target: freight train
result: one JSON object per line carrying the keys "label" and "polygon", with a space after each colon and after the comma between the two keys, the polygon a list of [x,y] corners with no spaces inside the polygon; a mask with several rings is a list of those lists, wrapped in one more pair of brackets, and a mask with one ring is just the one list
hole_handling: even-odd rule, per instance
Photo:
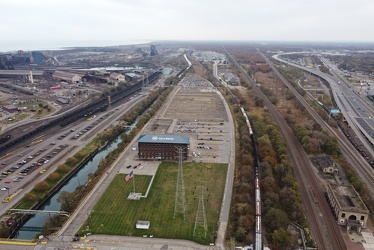
{"label": "freight train", "polygon": [[262,250],[262,238],[261,217],[261,194],[260,189],[259,174],[257,156],[257,152],[254,137],[253,130],[248,117],[243,107],[240,107],[242,114],[245,119],[247,127],[249,131],[250,137],[252,142],[253,154],[254,161],[255,179],[255,210],[256,216],[255,231],[255,245],[254,249],[258,250]]}
{"label": "freight train", "polygon": [[[59,125],[63,127],[77,120],[86,116],[89,116],[95,113],[105,111],[109,105],[107,97],[103,96],[98,100],[93,103],[88,107],[83,107],[73,111],[67,114],[52,120],[45,124],[37,127],[29,132],[4,144],[4,142],[0,147],[0,153],[6,149],[19,143],[23,142],[28,139],[40,132],[50,128],[54,126]],[[110,104],[114,104],[123,99],[141,90],[143,83],[142,79],[138,81],[138,82],[131,86],[123,90],[116,92],[112,94],[110,100]],[[161,71],[156,71],[148,77],[149,84],[150,83],[157,80],[161,73]]]}

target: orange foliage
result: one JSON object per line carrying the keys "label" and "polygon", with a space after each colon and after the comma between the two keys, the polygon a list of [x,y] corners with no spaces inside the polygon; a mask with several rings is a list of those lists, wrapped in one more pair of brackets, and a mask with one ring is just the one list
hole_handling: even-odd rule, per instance
{"label": "orange foliage", "polygon": [[271,156],[268,156],[264,157],[263,161],[265,161],[272,165],[274,168],[277,164],[277,160],[273,157]]}

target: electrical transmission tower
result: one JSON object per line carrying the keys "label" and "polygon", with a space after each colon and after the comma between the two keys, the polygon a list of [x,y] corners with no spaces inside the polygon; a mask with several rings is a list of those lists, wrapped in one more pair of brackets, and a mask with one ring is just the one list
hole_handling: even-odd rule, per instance
{"label": "electrical transmission tower", "polygon": [[183,159],[183,150],[180,146],[178,149],[178,156],[179,160],[178,169],[178,174],[176,192],[175,204],[174,215],[174,219],[177,213],[182,213],[185,220],[186,208],[185,190],[184,186],[183,167],[182,163]]}
{"label": "electrical transmission tower", "polygon": [[199,184],[199,196],[198,194],[199,199],[197,212],[195,222],[193,236],[196,236],[197,232],[196,232],[198,229],[203,228],[204,232],[204,238],[206,238],[206,233],[208,229],[207,226],[206,214],[204,202],[204,191],[205,187],[202,181]]}

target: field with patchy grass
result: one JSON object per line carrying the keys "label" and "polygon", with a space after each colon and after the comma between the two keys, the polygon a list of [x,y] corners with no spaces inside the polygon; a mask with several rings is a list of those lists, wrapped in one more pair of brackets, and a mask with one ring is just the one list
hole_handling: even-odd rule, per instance
{"label": "field with patchy grass", "polygon": [[[205,163],[185,163],[183,168],[187,211],[185,220],[181,214],[177,214],[174,219],[174,210],[177,178],[178,174],[178,163],[162,163],[158,170],[148,196],[139,200],[128,200],[127,198],[130,192],[134,189],[133,183],[135,180],[135,191],[145,194],[148,185],[151,181],[151,176],[143,176],[135,174],[134,178],[127,182],[125,180],[126,175],[118,174],[94,208],[89,218],[85,223],[79,233],[86,233],[87,226],[90,225],[90,232],[94,234],[101,234],[135,236],[151,235],[161,238],[174,238],[190,240],[203,244],[208,244],[214,241],[214,236],[217,229],[219,215],[223,194],[227,169],[227,164]],[[208,229],[205,238],[203,230],[196,230],[197,234],[193,235],[199,199],[199,186],[198,181],[204,181],[204,202]],[[141,230],[135,228],[137,220],[145,220],[150,221],[150,230]]]}

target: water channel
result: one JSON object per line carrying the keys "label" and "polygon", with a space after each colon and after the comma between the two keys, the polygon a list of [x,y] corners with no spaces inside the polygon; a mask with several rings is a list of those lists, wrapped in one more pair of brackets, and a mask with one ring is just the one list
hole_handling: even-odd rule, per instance
{"label": "water channel", "polygon": [[[72,192],[80,185],[84,185],[88,180],[88,176],[96,171],[101,160],[107,156],[110,152],[116,149],[118,144],[122,142],[121,136],[118,136],[111,141],[101,150],[74,175],[65,184],[38,209],[40,210],[55,211],[59,211],[61,204],[57,200],[59,196],[62,191]],[[42,214],[38,214],[32,216],[23,226],[27,228],[38,227],[43,227],[45,223],[49,218],[49,215]],[[40,233],[40,231],[19,230],[15,236],[15,238],[20,239],[33,239],[35,235]],[[129,133],[137,121],[132,126],[127,128],[125,133]]]}

